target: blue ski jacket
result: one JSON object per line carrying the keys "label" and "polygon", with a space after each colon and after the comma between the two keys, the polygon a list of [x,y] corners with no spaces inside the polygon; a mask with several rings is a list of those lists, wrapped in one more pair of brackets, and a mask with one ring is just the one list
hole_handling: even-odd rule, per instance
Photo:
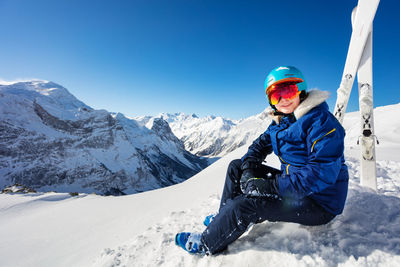
{"label": "blue ski jacket", "polygon": [[306,99],[300,103],[292,115],[286,116],[273,116],[273,120],[266,131],[256,139],[242,158],[242,162],[250,161],[260,163],[265,160],[267,155],[273,152],[280,158],[282,174],[277,179],[279,194],[282,198],[301,199],[309,196],[330,213],[337,215],[342,213],[347,195],[348,187],[348,171],[343,154],[344,150],[344,140],[345,132],[342,126],[330,112],[325,101],[328,96],[327,92],[314,90],[310,91]]}

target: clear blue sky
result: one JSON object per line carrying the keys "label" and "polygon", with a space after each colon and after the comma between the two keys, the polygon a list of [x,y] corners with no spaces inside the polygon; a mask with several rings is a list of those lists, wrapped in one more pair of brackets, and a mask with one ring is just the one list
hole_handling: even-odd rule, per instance
{"label": "clear blue sky", "polygon": [[[333,108],[344,65],[351,33],[350,14],[358,0],[312,1],[286,1],[154,0],[111,1],[65,0],[0,0],[0,79],[7,80],[34,78],[54,81],[62,85],[78,98],[94,108],[123,113],[128,116],[145,115],[156,115],[161,112],[174,112],[195,113],[200,116],[213,115],[237,119],[257,114],[267,106],[263,88],[265,76],[273,68],[279,65],[293,65],[302,70],[310,87],[330,91],[332,96],[328,103]],[[400,3],[396,0],[381,0],[374,23],[374,105],[379,106],[400,102],[399,81],[400,44],[399,17]],[[358,110],[358,92],[355,86],[347,111]]]}

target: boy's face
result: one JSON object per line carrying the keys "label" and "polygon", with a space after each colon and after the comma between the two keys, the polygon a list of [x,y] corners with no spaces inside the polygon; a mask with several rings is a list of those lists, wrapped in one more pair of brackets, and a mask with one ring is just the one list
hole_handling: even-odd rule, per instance
{"label": "boy's face", "polygon": [[283,96],[275,106],[277,110],[283,113],[288,114],[292,113],[298,106],[300,103],[300,97],[298,94],[298,96],[292,99],[283,98]]}

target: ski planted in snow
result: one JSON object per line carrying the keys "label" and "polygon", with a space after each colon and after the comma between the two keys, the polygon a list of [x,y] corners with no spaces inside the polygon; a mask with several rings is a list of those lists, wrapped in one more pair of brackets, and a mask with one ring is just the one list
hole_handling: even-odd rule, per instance
{"label": "ski planted in snow", "polygon": [[[376,171],[375,144],[373,113],[373,93],[372,70],[372,31],[373,26],[371,26],[371,30],[367,39],[363,54],[362,55],[357,74],[359,94],[359,104],[361,120],[361,134],[357,143],[361,142],[361,155],[360,164],[361,162],[360,175],[361,185],[377,190]],[[356,9],[353,12],[355,16]]]}
{"label": "ski planted in snow", "polygon": [[360,172],[361,185],[369,187],[375,190],[377,189],[376,174],[375,141],[373,115],[372,71],[372,23],[380,0],[359,0],[358,6],[352,11],[352,23],[353,29],[341,84],[337,91],[338,95],[334,113],[337,119],[342,123],[345,112],[356,73],[357,71],[359,94],[359,100],[361,123],[361,134],[359,141],[361,140],[361,174]]}

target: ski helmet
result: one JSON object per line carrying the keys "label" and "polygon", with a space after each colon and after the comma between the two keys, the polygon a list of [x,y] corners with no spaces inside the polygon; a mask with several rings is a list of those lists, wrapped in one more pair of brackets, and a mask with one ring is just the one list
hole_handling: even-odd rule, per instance
{"label": "ski helmet", "polygon": [[275,84],[286,82],[296,82],[298,87],[299,91],[305,91],[304,94],[306,91],[307,87],[306,82],[303,75],[296,67],[290,66],[281,66],[274,69],[268,74],[266,79],[264,88],[266,93],[271,86]]}

